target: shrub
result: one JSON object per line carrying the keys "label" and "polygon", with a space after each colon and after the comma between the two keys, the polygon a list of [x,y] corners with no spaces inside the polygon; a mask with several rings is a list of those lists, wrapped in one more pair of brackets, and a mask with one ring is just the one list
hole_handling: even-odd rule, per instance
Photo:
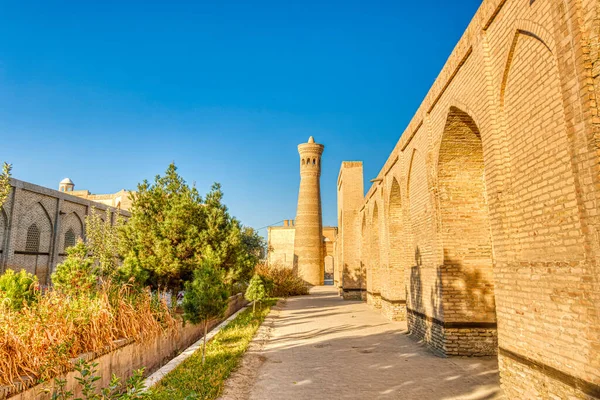
{"label": "shrub", "polygon": [[144,286],[148,282],[150,275],[148,271],[142,268],[139,262],[134,258],[126,258],[121,265],[117,267],[114,275],[113,280],[117,282],[135,284],[140,287]]}
{"label": "shrub", "polygon": [[[75,364],[75,370],[79,373],[79,377],[75,378],[81,388],[82,393],[86,400],[133,400],[144,399],[148,397],[144,383],[144,369],[134,370],[132,375],[124,385],[114,373],[107,387],[101,389],[99,395],[96,383],[103,378],[97,375],[97,369],[98,363],[86,361],[80,358]],[[66,380],[55,378],[55,388],[52,393],[51,400],[69,400],[74,398],[74,392],[65,390],[66,384]],[[81,400],[80,397],[75,400]]]}
{"label": "shrub", "polygon": [[37,277],[23,270],[17,273],[13,269],[8,269],[0,278],[0,302],[6,304],[15,311],[22,308],[24,304],[30,304],[36,300],[39,294]]}
{"label": "shrub", "polygon": [[[276,265],[269,265],[266,263],[259,263],[254,271],[261,276],[265,282],[267,282],[268,295],[272,297],[287,297],[291,296],[304,295],[308,294],[308,288],[303,280],[290,268],[275,264]],[[268,283],[268,282],[272,282],[272,286]]]}
{"label": "shrub", "polygon": [[267,292],[263,280],[259,274],[255,274],[250,281],[249,285],[245,293],[245,298],[249,301],[253,301],[253,312],[255,312],[255,307],[257,302],[261,302],[265,300],[267,296]]}
{"label": "shrub", "polygon": [[77,244],[67,250],[67,257],[65,261],[57,266],[55,271],[52,275],[52,280],[55,289],[69,295],[91,294],[95,291],[98,281],[98,268],[95,267],[93,259],[87,257],[88,248],[80,239]]}
{"label": "shrub", "polygon": [[194,277],[193,281],[185,283],[185,292],[183,300],[184,319],[195,324],[203,322],[204,325],[203,364],[205,359],[206,338],[208,323],[210,319],[222,317],[227,309],[229,295],[223,280],[223,274],[215,268],[214,263],[206,260],[194,272]]}

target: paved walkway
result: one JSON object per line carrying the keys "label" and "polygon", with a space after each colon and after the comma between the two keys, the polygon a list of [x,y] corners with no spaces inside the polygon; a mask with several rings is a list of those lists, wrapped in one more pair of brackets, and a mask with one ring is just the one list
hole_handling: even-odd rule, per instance
{"label": "paved walkway", "polygon": [[[501,399],[496,359],[492,358],[440,358],[433,355],[422,345],[407,335],[406,323],[388,321],[364,303],[341,300],[332,287],[316,287],[309,296],[290,298],[279,312],[275,312],[263,344],[249,352],[238,375],[244,375],[246,390],[232,389],[229,383],[223,399],[275,400],[280,399],[306,400],[325,399],[481,399]],[[232,382],[241,380],[234,373]]]}

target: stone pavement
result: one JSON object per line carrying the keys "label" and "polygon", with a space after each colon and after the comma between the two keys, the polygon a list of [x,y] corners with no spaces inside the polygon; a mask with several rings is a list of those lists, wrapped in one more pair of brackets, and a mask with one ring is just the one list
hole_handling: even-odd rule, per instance
{"label": "stone pavement", "polygon": [[[499,385],[497,362],[495,358],[438,358],[422,345],[407,335],[406,323],[388,321],[364,303],[339,299],[333,287],[315,287],[309,296],[289,298],[281,310],[270,319],[267,338],[263,333],[262,344],[249,351],[239,371],[228,381],[223,399],[283,400],[350,399],[503,399]],[[245,382],[240,389],[240,379]]]}

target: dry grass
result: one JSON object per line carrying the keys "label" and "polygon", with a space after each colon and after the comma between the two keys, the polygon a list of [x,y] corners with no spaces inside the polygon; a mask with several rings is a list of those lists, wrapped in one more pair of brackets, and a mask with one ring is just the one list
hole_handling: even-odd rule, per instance
{"label": "dry grass", "polygon": [[293,270],[277,264],[271,265],[267,263],[259,263],[255,269],[255,273],[272,282],[272,287],[269,292],[268,295],[272,297],[285,297],[308,294],[308,288],[303,280],[297,276]]}
{"label": "dry grass", "polygon": [[136,341],[143,341],[161,334],[175,334],[177,322],[165,303],[151,294],[149,290],[137,290],[128,285],[116,286],[106,282],[94,296],[85,296],[71,297],[55,291],[50,291],[40,298],[37,303],[25,307],[19,311],[15,311],[5,306],[0,309],[0,385],[9,385],[25,377],[33,378],[38,381],[43,381],[51,378],[72,367],[71,359],[88,352],[103,353],[112,350],[117,339],[132,339]]}

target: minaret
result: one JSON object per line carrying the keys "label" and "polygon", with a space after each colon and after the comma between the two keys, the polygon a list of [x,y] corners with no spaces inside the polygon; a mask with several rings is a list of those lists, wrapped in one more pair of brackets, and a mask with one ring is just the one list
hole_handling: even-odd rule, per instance
{"label": "minaret", "polygon": [[308,285],[324,285],[324,271],[322,229],[322,214],[320,190],[321,158],[325,145],[315,143],[314,139],[311,135],[307,143],[297,145],[300,156],[300,174],[301,178],[300,185],[295,230],[294,253],[294,263],[298,274]]}

